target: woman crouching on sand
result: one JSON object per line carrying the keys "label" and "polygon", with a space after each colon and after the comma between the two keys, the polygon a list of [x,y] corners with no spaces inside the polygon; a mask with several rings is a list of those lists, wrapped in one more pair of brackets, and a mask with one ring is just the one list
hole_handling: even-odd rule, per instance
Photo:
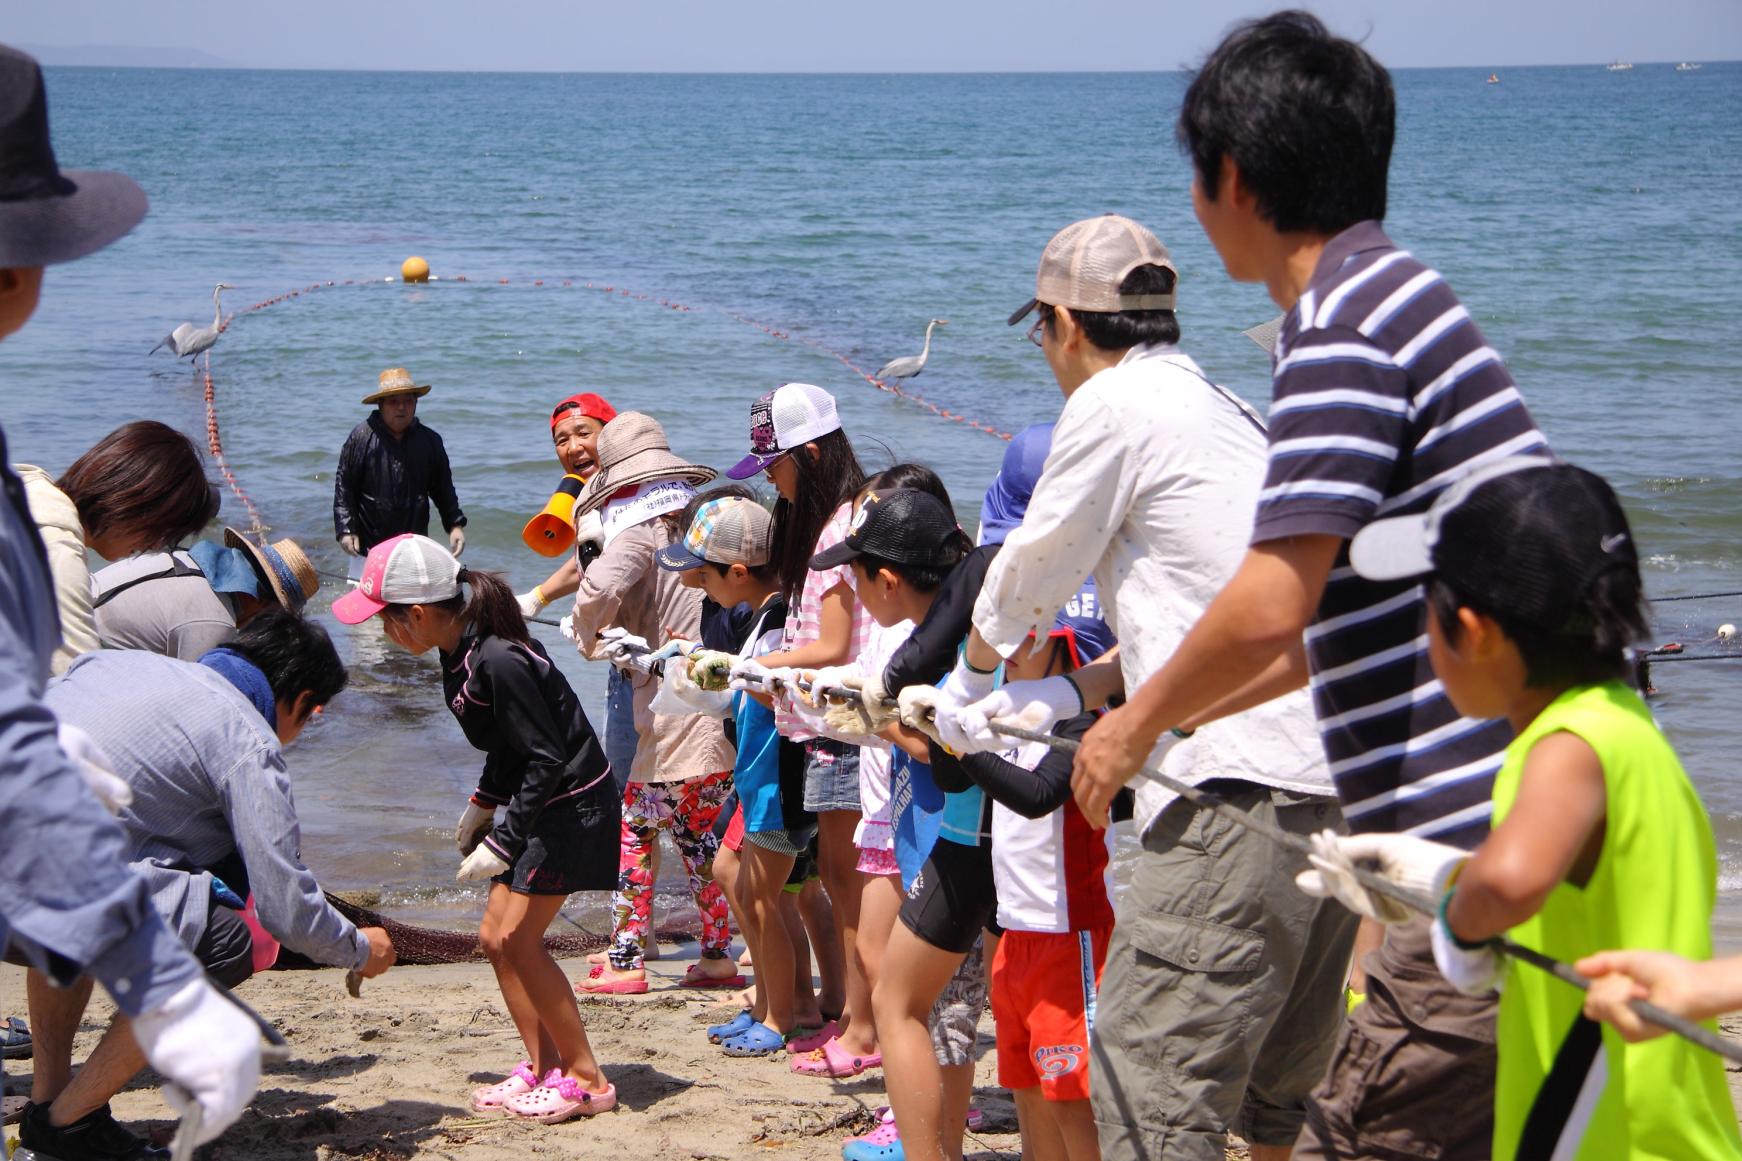
{"label": "woman crouching on sand", "polygon": [[482,778],[455,832],[463,858],[458,880],[493,880],[479,936],[528,1055],[504,1081],[473,1092],[471,1107],[551,1124],[612,1109],[617,1097],[593,1055],[569,982],[544,946],[543,935],[570,892],[611,889],[617,879],[618,800],[602,748],[568,683],[528,632],[512,590],[495,574],[467,570],[447,549],[426,537],[405,533],[370,550],[359,587],[333,604],[339,621],[356,625],[379,613],[388,639],[415,655],[439,648],[445,701],[473,746],[487,753]]}

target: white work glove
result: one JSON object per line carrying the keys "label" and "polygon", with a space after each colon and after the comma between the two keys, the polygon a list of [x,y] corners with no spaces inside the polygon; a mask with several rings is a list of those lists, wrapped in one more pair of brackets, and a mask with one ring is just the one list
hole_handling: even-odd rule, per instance
{"label": "white work glove", "polygon": [[655,715],[676,716],[688,716],[699,714],[722,719],[731,715],[733,696],[729,691],[709,691],[701,689],[690,677],[689,666],[681,661],[665,665],[661,682],[649,707]]}
{"label": "white work glove", "polygon": [[465,546],[465,535],[463,527],[456,526],[448,530],[450,551],[456,557],[462,556]]}
{"label": "white work glove", "polygon": [[689,678],[704,692],[718,692],[728,690],[732,668],[741,660],[736,654],[721,651],[704,649],[691,654],[688,663]]}
{"label": "white work glove", "polygon": [[940,688],[955,706],[965,706],[981,700],[992,692],[995,683],[996,671],[982,673],[969,666],[965,653],[958,658],[955,668],[950,673]]}
{"label": "white work glove", "polygon": [[1457,946],[1442,917],[1432,920],[1431,943],[1436,965],[1448,982],[1465,994],[1475,996],[1485,995],[1499,990],[1506,971],[1505,964],[1499,952],[1486,944],[1470,950]]}
{"label": "white work glove", "polygon": [[495,807],[486,808],[469,801],[459,821],[455,834],[456,842],[461,855],[469,855],[495,824]]}
{"label": "white work glove", "polygon": [[344,552],[355,557],[364,555],[361,548],[360,537],[354,534],[347,534],[337,538],[338,542]]}
{"label": "white work glove", "polygon": [[536,585],[532,590],[516,595],[516,600],[523,617],[530,618],[537,616],[549,603],[540,597],[541,589]]}
{"label": "white work glove", "polygon": [[604,550],[604,529],[599,511],[595,510],[587,513],[576,520],[574,525],[577,556],[583,566]]}
{"label": "white work glove", "polygon": [[835,732],[875,735],[900,719],[898,705],[885,704],[888,699],[880,675],[866,676],[856,671],[842,673],[837,679],[826,678],[824,670],[818,677],[820,683],[839,686],[860,691],[860,699],[825,700],[824,705],[824,722]]}
{"label": "white work glove", "polygon": [[652,651],[648,656],[649,663],[664,661],[680,656],[687,657],[699,648],[698,643],[680,638],[672,638],[656,650]]}
{"label": "white work glove", "polygon": [[790,703],[799,692],[799,670],[786,667],[768,667],[753,659],[737,659],[730,671],[729,688],[735,691],[760,692]]}
{"label": "white work glove", "polygon": [[991,730],[991,722],[996,722],[1038,732],[1047,731],[1058,722],[1079,715],[1084,709],[1081,694],[1076,685],[1061,674],[1041,679],[1010,682],[970,705],[959,707],[940,705],[938,712],[941,732],[950,748],[960,754],[1005,750],[1012,747],[1016,740]]}
{"label": "white work glove", "polygon": [[921,684],[906,687],[898,694],[899,718],[903,725],[920,732],[941,744],[947,744],[939,731],[936,720],[944,692],[936,687]]}
{"label": "white work glove", "polygon": [[83,729],[62,721],[58,728],[58,739],[60,746],[79,771],[88,787],[104,807],[112,814],[118,814],[133,802],[133,793],[129,784],[113,772],[113,761],[95,740]]}
{"label": "white work glove", "polygon": [[502,859],[487,845],[480,842],[463,861],[456,875],[456,881],[462,881],[490,879],[508,870],[511,865]]}
{"label": "white work glove", "polygon": [[1306,894],[1321,898],[1335,898],[1357,914],[1387,924],[1404,923],[1419,914],[1395,900],[1377,894],[1358,883],[1352,872],[1356,865],[1437,904],[1457,870],[1468,857],[1467,851],[1407,835],[1382,833],[1341,836],[1328,829],[1311,837],[1314,852],[1308,858],[1314,869],[1296,875],[1297,886]]}
{"label": "white work glove", "polygon": [[574,615],[572,611],[560,619],[558,624],[559,632],[565,638],[579,646],[580,644],[574,624]]}
{"label": "white work glove", "polygon": [[636,659],[650,652],[650,646],[644,638],[630,633],[621,627],[610,627],[599,632],[600,647],[599,655],[620,669],[631,669]]}
{"label": "white work glove", "polygon": [[132,1034],[151,1066],[172,1083],[163,1090],[164,1100],[179,1112],[197,1102],[201,1116],[196,1145],[215,1139],[241,1115],[258,1087],[261,1066],[260,1031],[251,1018],[202,977],[184,986],[158,1009],[140,1014],[132,1022]]}

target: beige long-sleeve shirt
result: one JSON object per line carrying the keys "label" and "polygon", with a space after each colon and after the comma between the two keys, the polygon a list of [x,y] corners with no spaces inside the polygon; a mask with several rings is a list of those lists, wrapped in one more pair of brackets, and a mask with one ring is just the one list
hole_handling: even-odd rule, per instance
{"label": "beige long-sleeve shirt", "polygon": [[[658,568],[654,554],[673,539],[662,520],[654,518],[616,534],[597,559],[584,569],[575,600],[573,624],[580,652],[591,659],[599,657],[598,632],[618,626],[658,647],[667,638],[667,630],[690,640],[700,639],[702,592],[681,586],[678,573]],[[701,715],[655,715],[650,706],[660,683],[647,674],[630,669],[635,726],[640,740],[629,781],[651,783],[680,781],[733,768],[735,755],[717,719]]]}
{"label": "beige long-sleeve shirt", "polygon": [[42,468],[21,464],[14,467],[25,487],[26,500],[45,546],[53,578],[62,639],[52,658],[52,673],[61,676],[75,657],[100,648],[90,593],[90,577],[83,531],[75,505]]}

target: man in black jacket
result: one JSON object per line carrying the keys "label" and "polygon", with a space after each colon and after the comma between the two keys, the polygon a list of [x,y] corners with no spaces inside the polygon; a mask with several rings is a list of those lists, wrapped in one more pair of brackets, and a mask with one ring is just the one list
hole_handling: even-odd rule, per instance
{"label": "man in black jacket", "polygon": [[429,384],[416,385],[406,368],[390,368],[380,373],[377,390],[361,400],[378,408],[351,432],[341,451],[335,479],[334,516],[336,539],[349,554],[363,556],[376,544],[406,531],[427,536],[430,502],[433,498],[455,555],[463,553],[465,517],[458,502],[442,437],[416,419],[417,399],[430,391]]}

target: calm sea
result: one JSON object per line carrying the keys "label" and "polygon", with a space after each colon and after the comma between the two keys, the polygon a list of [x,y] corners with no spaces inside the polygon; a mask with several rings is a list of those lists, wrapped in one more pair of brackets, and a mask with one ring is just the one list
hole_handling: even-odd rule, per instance
{"label": "calm sea", "polygon": [[[830,386],[867,461],[920,460],[940,469],[965,513],[974,511],[1004,445],[871,389],[830,351],[870,368],[917,349],[927,318],[948,318],[917,388],[940,407],[1007,430],[1053,417],[1061,401],[1039,354],[1002,320],[1029,296],[1036,257],[1053,229],[1089,213],[1122,211],[1154,227],[1179,260],[1185,344],[1213,376],[1262,406],[1268,360],[1238,332],[1276,313],[1260,288],[1230,283],[1189,212],[1189,170],[1171,140],[1181,75],[861,76],[578,76],[50,69],[48,84],[62,163],[126,170],[149,190],[153,213],[129,239],[91,260],[51,270],[36,322],[0,347],[1,414],[16,458],[58,469],[120,421],[149,416],[202,432],[201,384],[150,346],[179,321],[209,322],[212,283],[238,283],[225,305],[236,309],[319,280],[341,284],[237,319],[213,359],[226,453],[276,535],[301,539],[324,569],[344,570],[330,524],[331,467],[380,368],[404,364],[434,386],[420,413],[447,441],[470,526],[468,563],[502,569],[523,589],[548,571],[517,538],[558,477],[545,420],[552,402],[580,388],[661,417],[678,452],[723,467],[743,449],[749,400],[786,379]],[[1742,260],[1742,64],[1677,74],[1668,66],[1513,69],[1491,86],[1477,70],[1402,71],[1389,228],[1450,278],[1516,376],[1558,451],[1611,477],[1629,502],[1657,596],[1742,588],[1736,427],[1742,384],[1735,362],[1734,282]],[[355,666],[353,685],[292,751],[307,858],[330,887],[381,889],[390,912],[459,925],[477,914],[478,892],[455,887],[451,829],[481,764],[443,708],[433,661],[389,656],[378,636],[332,626]],[[1661,665],[1657,711],[1712,809],[1730,912],[1742,910],[1742,795],[1733,746],[1742,662]],[[1742,598],[1659,605],[1657,636],[1704,652],[1719,623],[1742,620]],[[466,282],[413,287],[383,282],[412,253]],[[601,703],[602,677],[573,658],[552,630],[547,641],[590,704]],[[227,497],[225,518],[246,524],[240,504]]]}

